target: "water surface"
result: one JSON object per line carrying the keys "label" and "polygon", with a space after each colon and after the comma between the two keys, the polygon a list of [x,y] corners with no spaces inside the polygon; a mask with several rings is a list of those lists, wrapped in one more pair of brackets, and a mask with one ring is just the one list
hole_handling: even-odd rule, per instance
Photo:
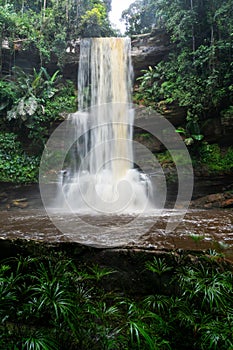
{"label": "water surface", "polygon": [[190,210],[178,225],[173,232],[166,232],[167,221],[172,219],[175,223],[179,219],[178,212],[171,210],[165,210],[162,214],[154,212],[147,215],[112,215],[89,215],[85,214],[61,215],[56,215],[56,222],[66,226],[66,230],[62,232],[56,227],[47,215],[45,211],[41,209],[28,209],[22,210],[1,211],[0,220],[0,239],[22,239],[54,243],[59,242],[74,242],[91,246],[108,248],[119,247],[172,250],[177,249],[192,250],[215,249],[223,250],[228,256],[233,258],[233,209],[225,210],[220,209],[210,210]]}

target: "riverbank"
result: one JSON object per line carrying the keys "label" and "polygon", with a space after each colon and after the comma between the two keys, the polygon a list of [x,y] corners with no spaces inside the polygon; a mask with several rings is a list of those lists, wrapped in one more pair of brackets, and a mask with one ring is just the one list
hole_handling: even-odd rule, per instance
{"label": "riverbank", "polygon": [[[224,208],[231,208],[233,205],[233,183],[232,174],[222,174],[218,175],[194,176],[194,185],[192,199],[189,207],[199,209]],[[37,184],[22,184],[6,183],[0,182],[0,210],[31,209],[40,209],[44,207],[40,196],[39,185]],[[170,208],[176,199],[177,185],[176,181],[167,182],[167,203]]]}

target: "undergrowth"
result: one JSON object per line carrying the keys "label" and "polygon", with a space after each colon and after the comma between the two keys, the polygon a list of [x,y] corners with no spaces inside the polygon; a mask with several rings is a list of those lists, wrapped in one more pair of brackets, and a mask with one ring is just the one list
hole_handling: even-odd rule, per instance
{"label": "undergrowth", "polygon": [[175,349],[200,350],[216,349],[227,350],[233,349],[233,274],[226,266],[223,259],[216,254],[204,255],[193,262],[168,263],[164,258],[156,258],[146,263],[142,270],[150,275],[152,294],[135,295],[126,291],[110,288],[115,271],[95,266],[82,266],[70,259],[59,254],[51,256],[13,258],[2,261],[0,271],[0,349],[5,350],[71,350],[75,349],[84,350],[116,350]]}
{"label": "undergrowth", "polygon": [[[218,174],[225,173],[227,174],[233,171],[233,148],[229,147],[225,149],[221,149],[218,144],[209,144],[206,142],[201,142],[194,150],[190,149],[190,154],[194,168],[201,169],[202,167],[212,174]],[[169,167],[171,168],[175,166],[175,163],[180,162],[179,158],[179,153],[177,153],[177,159],[173,159],[168,151],[156,154],[156,158],[157,157],[161,165],[165,168]],[[182,153],[180,157],[182,160]]]}
{"label": "undergrowth", "polygon": [[218,144],[213,144],[211,145],[206,142],[203,142],[198,151],[199,151],[199,162],[206,165],[210,171],[211,172],[228,172],[233,170],[233,148],[231,147],[230,147],[225,150],[221,150],[221,149]]}
{"label": "undergrowth", "polygon": [[39,167],[40,161],[40,157],[35,155],[30,155],[26,153],[23,149],[21,142],[17,139],[17,135],[13,133],[0,132],[0,181],[4,182],[27,183],[37,182],[38,180]]}

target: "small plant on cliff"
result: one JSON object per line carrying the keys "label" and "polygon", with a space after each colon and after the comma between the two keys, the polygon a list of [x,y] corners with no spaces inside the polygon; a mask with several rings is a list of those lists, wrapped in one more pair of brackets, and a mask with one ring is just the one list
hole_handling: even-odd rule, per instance
{"label": "small plant on cliff", "polygon": [[200,141],[202,141],[204,137],[201,132],[199,123],[199,119],[197,115],[194,115],[194,116],[188,111],[186,120],[187,120],[185,128],[179,128],[175,131],[179,133],[184,136],[184,141],[187,146],[196,145],[197,142],[198,144],[198,148],[200,145]]}
{"label": "small plant on cliff", "polygon": [[136,81],[139,81],[139,85],[138,89],[135,93],[134,96],[135,102],[140,103],[146,106],[151,106],[155,108],[157,103],[160,99],[161,95],[160,90],[160,86],[162,82],[162,75],[161,66],[159,63],[157,66],[153,67],[149,66],[147,70],[141,70],[142,76],[138,77]]}
{"label": "small plant on cliff", "polygon": [[206,142],[202,142],[202,143],[198,149],[198,157],[194,157],[194,161],[198,163],[198,162],[201,163],[206,166],[209,171],[214,173],[215,172],[229,172],[233,170],[233,148],[231,147],[228,148],[223,150],[220,149],[219,145],[215,144],[209,144]]}
{"label": "small plant on cliff", "polygon": [[40,158],[37,156],[28,155],[23,149],[21,143],[17,139],[17,135],[13,133],[0,133],[0,181],[5,182],[27,183],[34,182],[38,182],[38,173]]}

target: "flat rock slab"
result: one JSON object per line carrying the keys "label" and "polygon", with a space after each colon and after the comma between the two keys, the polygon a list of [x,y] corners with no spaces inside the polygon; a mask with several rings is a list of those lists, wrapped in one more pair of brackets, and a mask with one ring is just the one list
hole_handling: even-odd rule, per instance
{"label": "flat rock slab", "polygon": [[[0,220],[0,239],[2,243],[7,240],[12,242],[19,240],[26,242],[32,241],[49,245],[56,245],[70,243],[74,244],[78,247],[101,249],[138,249],[160,251],[200,251],[210,249],[216,249],[223,252],[226,256],[233,259],[233,209],[195,210],[190,210],[182,219],[176,214],[180,213],[170,210],[166,210],[162,215],[142,215],[138,217],[132,216],[110,216],[72,215],[58,216],[56,223],[61,223],[64,230],[59,230],[50,219],[44,210],[17,209],[9,211],[1,211]],[[175,229],[170,232],[166,232],[166,226],[169,220],[175,224]],[[5,251],[1,250],[1,255]]]}

